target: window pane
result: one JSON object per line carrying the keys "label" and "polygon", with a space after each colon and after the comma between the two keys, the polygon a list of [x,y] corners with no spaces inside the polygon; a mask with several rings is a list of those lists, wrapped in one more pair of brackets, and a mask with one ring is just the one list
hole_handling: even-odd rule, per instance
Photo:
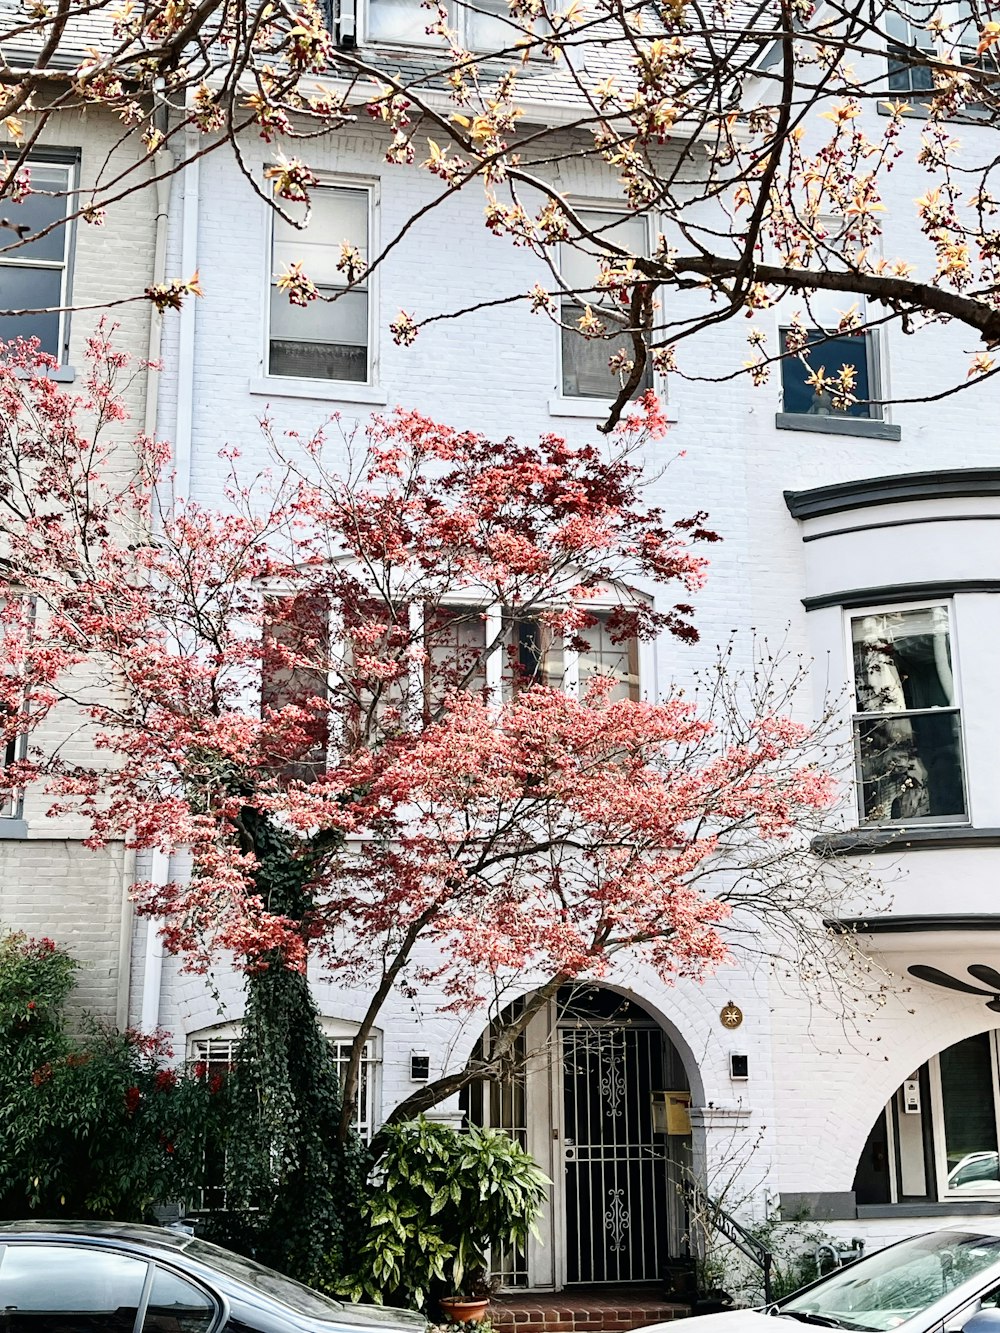
{"label": "window pane", "polygon": [[298,716],[287,714],[268,725],[271,752],[262,756],[286,780],[314,781],[325,768],[329,739],[328,680],[329,658],[329,609],[324,599],[305,594],[269,600],[264,631],[261,690],[262,713],[292,709],[302,710]]}
{"label": "window pane", "polygon": [[982,1033],[958,1043],[941,1053],[940,1062],[946,1155],[949,1188],[967,1190],[1000,1188],[994,1097],[994,1082],[990,1050],[990,1033]]}
{"label": "window pane", "polygon": [[852,618],[852,633],[857,710],[864,712],[886,712],[954,706],[956,699],[950,647],[948,611],[944,605]]}
{"label": "window pane", "polygon": [[[345,276],[337,270],[341,247],[345,241],[356,247],[364,260],[368,259],[368,235],[369,195],[367,190],[328,187],[313,189],[311,218],[305,230],[298,230],[278,215],[274,214],[273,271],[276,277],[295,262],[301,263],[304,271],[317,286],[346,286]],[[283,204],[292,216],[305,217],[305,207],[292,204]]]}
{"label": "window pane", "polygon": [[[624,350],[631,360],[634,350],[630,334],[621,333],[605,338],[587,339],[572,329],[563,328],[561,332],[563,377],[562,392],[567,397],[591,397],[611,399],[617,396],[621,386],[619,375],[609,368],[609,360],[618,350]],[[583,312],[583,307],[564,302],[562,314],[563,323],[574,324]],[[643,376],[634,396],[639,396],[652,387],[652,369],[648,360]]]}
{"label": "window pane", "polygon": [[482,608],[438,608],[429,619],[425,631],[425,644],[428,655],[426,688],[428,706],[432,709],[439,707],[447,690],[454,687],[479,692],[486,686],[485,668],[486,624]]}
{"label": "window pane", "polygon": [[157,1267],[155,1274],[143,1326],[143,1333],[206,1333],[214,1318],[215,1306],[204,1292],[169,1271]]}
{"label": "window pane", "polygon": [[[828,337],[809,354],[807,367],[796,355],[782,359],[781,368],[784,412],[805,415],[867,418],[876,414],[866,401],[857,402],[846,411],[835,409],[830,393],[816,391],[807,381],[812,372],[824,370],[828,376],[834,376],[843,365],[853,366],[855,371],[854,396],[864,401],[871,396],[869,369],[869,334],[859,333]],[[818,343],[825,336],[819,331],[810,331],[809,343]],[[785,330],[781,330],[782,346]]]}
{"label": "window pane", "polygon": [[944,711],[855,722],[861,774],[862,816],[867,821],[898,821],[963,815],[965,811],[959,717],[957,713]]}
{"label": "window pane", "polygon": [[4,1328],[11,1333],[36,1333],[44,1327],[45,1333],[133,1333],[148,1263],[125,1255],[72,1246],[11,1244],[6,1247],[0,1267],[0,1309],[6,1310]]}
{"label": "window pane", "polygon": [[534,619],[515,620],[505,619],[502,673],[504,696],[508,697],[519,688],[538,683],[554,688],[562,687],[564,679],[564,661],[561,637],[555,636],[547,626]]}
{"label": "window pane", "polygon": [[402,43],[437,44],[443,39],[426,34],[428,25],[436,21],[434,11],[422,7],[418,0],[369,0],[368,13],[368,40]]}
{"label": "window pane", "polygon": [[293,307],[284,293],[271,288],[270,358],[269,367],[271,374],[364,382],[368,377],[368,295],[362,291],[346,292],[333,303],[315,301],[304,307]]}
{"label": "window pane", "polygon": [[[0,264],[0,309],[30,309],[36,307],[59,307],[61,303],[62,270]],[[39,337],[42,350],[58,358],[60,354],[60,315],[54,312],[0,316],[0,340],[9,341],[19,337]]]}
{"label": "window pane", "polygon": [[639,686],[637,668],[637,645],[634,639],[621,643],[613,643],[608,626],[609,616],[601,615],[597,625],[580,631],[580,637],[589,642],[589,649],[579,655],[579,684],[581,696],[597,677],[611,677],[615,683],[609,696],[610,700],[639,699]]}
{"label": "window pane", "polygon": [[[45,191],[60,192],[64,197],[55,198],[45,194],[30,193],[20,205],[5,197],[2,204],[3,216],[16,226],[26,228],[29,235],[37,232],[66,216],[68,173],[65,168],[43,166],[33,163],[29,165],[32,191]],[[64,261],[67,238],[67,230],[64,222],[39,240],[32,240],[7,251],[5,258],[28,259],[36,261]],[[14,233],[5,227],[0,233],[0,250],[5,250],[14,239]]]}
{"label": "window pane", "polygon": [[506,0],[470,0],[465,9],[467,43],[471,50],[482,52],[497,51],[512,47],[522,35],[520,28],[510,20],[510,11]]}
{"label": "window pane", "polygon": [[[649,232],[647,220],[644,216],[621,215],[591,210],[577,210],[581,223],[600,238],[632,255],[647,255],[649,243]],[[601,247],[585,239],[578,245],[565,244],[560,247],[560,271],[565,283],[575,291],[591,290],[598,277],[601,257],[605,254]]]}

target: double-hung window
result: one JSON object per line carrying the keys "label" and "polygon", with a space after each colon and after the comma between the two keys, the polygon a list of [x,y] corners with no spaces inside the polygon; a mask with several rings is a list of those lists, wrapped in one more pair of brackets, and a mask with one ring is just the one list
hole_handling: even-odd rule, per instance
{"label": "double-hung window", "polygon": [[[507,0],[451,0],[446,5],[449,27],[456,33],[459,44],[472,51],[499,51],[512,48],[523,34],[520,26],[511,21]],[[406,46],[421,45],[440,46],[444,41],[438,33],[428,33],[428,27],[437,24],[437,10],[424,8],[418,0],[368,0],[368,37],[370,41]]]}
{"label": "double-hung window", "polygon": [[994,0],[951,0],[941,4],[934,0],[896,0],[893,8],[886,10],[884,20],[888,43],[888,87],[891,92],[903,95],[933,93],[935,80],[930,66],[914,62],[915,57],[937,58],[995,72],[1000,69],[995,48],[977,54],[980,33],[985,24],[1000,18],[1000,5]]}
{"label": "double-hung window", "polygon": [[[19,203],[8,194],[0,207],[7,225],[0,229],[0,310],[26,312],[0,316],[0,340],[9,341],[19,337],[39,339],[41,350],[62,362],[66,359],[69,326],[65,308],[69,303],[69,281],[72,226],[67,222],[74,185],[74,165],[32,161],[27,169],[31,186]],[[10,165],[0,160],[0,174],[6,174]]]}
{"label": "double-hung window", "polygon": [[[372,190],[366,186],[320,185],[311,191],[311,212],[307,225],[301,230],[274,213],[273,223],[268,360],[269,375],[362,383],[372,382],[371,330],[371,282],[363,276],[350,285],[350,268],[342,265],[345,244],[367,264],[371,248]],[[301,305],[293,304],[277,282],[296,263],[316,287],[320,296]],[[304,206],[282,203],[283,209],[298,220],[305,218]]]}
{"label": "double-hung window", "polygon": [[854,734],[861,821],[865,823],[966,822],[967,816],[959,693],[954,664],[950,610],[946,603],[852,613],[849,628],[853,660]]}
{"label": "double-hung window", "polygon": [[[623,311],[616,294],[596,287],[602,259],[612,258],[601,246],[587,240],[560,245],[559,265],[563,284],[570,290],[561,296],[560,386],[563,398],[616,398],[623,381],[623,373],[612,370],[609,365],[611,358],[622,351],[631,362],[634,352],[632,335],[618,331],[621,327],[608,312],[615,309]],[[650,246],[650,221],[649,217],[583,209],[576,212],[587,231],[632,256],[647,256]],[[605,329],[597,336],[588,338],[578,331],[579,323],[588,308]],[[653,386],[652,368],[648,360],[643,377],[634,396],[638,397]]]}

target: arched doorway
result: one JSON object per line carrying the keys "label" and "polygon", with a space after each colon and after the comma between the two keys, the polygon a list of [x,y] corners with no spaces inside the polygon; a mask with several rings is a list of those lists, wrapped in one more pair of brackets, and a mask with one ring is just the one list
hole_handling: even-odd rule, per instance
{"label": "arched doorway", "polygon": [[[519,1040],[515,1067],[502,1084],[477,1084],[468,1091],[464,1106],[471,1120],[505,1129],[528,1149],[553,1180],[551,1205],[543,1223],[543,1243],[522,1253],[497,1256],[497,1275],[506,1286],[546,1287],[659,1281],[669,1260],[686,1253],[683,1179],[691,1160],[690,1128],[684,1123],[683,1101],[690,1085],[680,1054],[656,1020],[634,998],[604,986],[580,983],[562,988],[556,998],[532,1018]],[[654,1094],[672,1093],[679,1112],[667,1125],[654,1112]],[[507,1010],[501,1021],[523,1011],[523,1001]]]}

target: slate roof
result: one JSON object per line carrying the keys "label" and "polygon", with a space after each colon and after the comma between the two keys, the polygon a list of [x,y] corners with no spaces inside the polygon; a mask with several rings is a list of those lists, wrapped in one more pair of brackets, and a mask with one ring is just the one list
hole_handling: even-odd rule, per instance
{"label": "slate roof", "polygon": [[[571,109],[587,107],[587,100],[573,79],[573,70],[586,87],[612,76],[625,88],[630,80],[631,48],[620,36],[621,30],[611,22],[591,28],[559,61],[536,57],[523,66],[518,57],[485,59],[479,62],[480,82],[487,84],[515,63],[518,70],[517,99],[535,108],[548,106]],[[700,0],[686,11],[695,20],[703,12],[720,46],[735,48],[742,63],[770,44],[769,29],[777,22],[774,0]],[[447,56],[430,49],[377,46],[364,46],[338,55],[329,71],[332,78],[350,77],[357,69],[356,61],[390,73],[427,90],[446,91],[446,76],[452,65]],[[76,68],[90,50],[117,51],[120,44],[114,33],[112,13],[123,0],[70,0],[71,16],[52,67],[61,70]],[[33,64],[44,42],[44,32],[17,30],[33,23],[22,0],[0,0],[0,62],[15,70]],[[686,35],[697,56],[708,54],[696,27]],[[125,50],[123,56],[141,55],[140,49]]]}

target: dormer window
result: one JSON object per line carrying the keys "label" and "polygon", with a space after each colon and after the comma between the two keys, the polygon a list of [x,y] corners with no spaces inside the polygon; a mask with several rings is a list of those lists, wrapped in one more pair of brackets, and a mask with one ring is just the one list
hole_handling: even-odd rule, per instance
{"label": "dormer window", "polygon": [[[447,6],[449,26],[456,32],[458,43],[472,51],[499,51],[512,48],[522,35],[521,28],[510,20],[507,0],[476,0],[473,4],[452,0]],[[427,29],[437,24],[437,11],[423,6],[416,0],[368,0],[368,41],[394,45],[442,47],[444,43],[443,37]]]}

